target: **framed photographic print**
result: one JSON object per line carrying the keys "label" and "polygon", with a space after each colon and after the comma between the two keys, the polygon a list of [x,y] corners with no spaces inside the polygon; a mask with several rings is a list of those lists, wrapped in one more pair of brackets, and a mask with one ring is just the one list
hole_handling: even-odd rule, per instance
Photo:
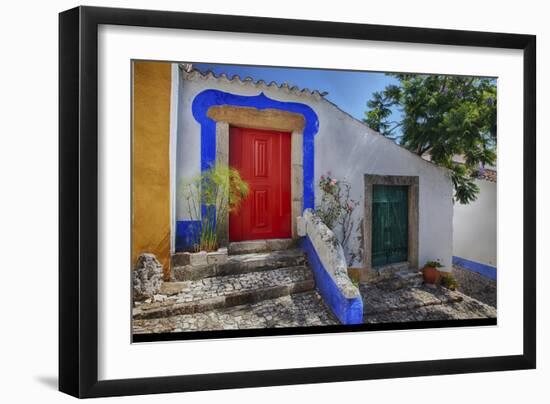
{"label": "framed photographic print", "polygon": [[79,398],[535,368],[535,36],[524,35],[156,11],[80,7],[60,13],[60,390]]}

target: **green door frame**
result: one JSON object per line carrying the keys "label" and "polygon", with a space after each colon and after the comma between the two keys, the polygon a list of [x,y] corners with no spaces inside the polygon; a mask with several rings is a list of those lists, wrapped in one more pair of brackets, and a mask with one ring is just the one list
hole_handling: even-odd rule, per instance
{"label": "green door frame", "polygon": [[408,186],[408,254],[406,262],[410,268],[418,269],[419,221],[419,176],[406,176],[384,175],[365,174],[364,179],[364,205],[365,213],[363,229],[364,235],[364,265],[361,278],[362,281],[367,281],[374,275],[378,274],[372,263],[372,219],[373,185],[383,185]]}

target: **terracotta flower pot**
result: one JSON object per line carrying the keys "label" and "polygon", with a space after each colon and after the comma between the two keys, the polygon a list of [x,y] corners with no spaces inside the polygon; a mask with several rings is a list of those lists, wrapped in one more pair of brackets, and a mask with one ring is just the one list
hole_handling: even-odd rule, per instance
{"label": "terracotta flower pot", "polygon": [[424,267],[422,271],[424,282],[428,284],[433,284],[437,283],[439,276],[439,271],[434,267]]}

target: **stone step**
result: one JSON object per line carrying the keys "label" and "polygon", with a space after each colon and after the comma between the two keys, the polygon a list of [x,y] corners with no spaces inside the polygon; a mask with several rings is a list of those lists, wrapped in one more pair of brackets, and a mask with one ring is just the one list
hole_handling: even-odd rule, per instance
{"label": "stone step", "polygon": [[293,239],[268,239],[266,240],[256,240],[237,242],[231,242],[228,247],[228,251],[230,255],[243,254],[267,252],[273,251],[284,250],[290,249],[296,247],[296,241]]}
{"label": "stone step", "polygon": [[280,327],[302,327],[332,325],[338,325],[339,321],[325,305],[322,298],[316,290],[264,300],[251,304],[235,306],[198,313],[161,318],[137,320],[132,322],[133,334],[180,332],[240,329],[260,329]]}
{"label": "stone step", "polygon": [[211,310],[258,302],[259,301],[312,290],[316,287],[311,270],[304,265],[296,266],[269,270],[206,278],[200,280],[179,282],[165,282],[158,295],[154,295],[153,302],[137,304],[133,309],[133,319],[144,319],[159,318],[177,315],[198,313]]}
{"label": "stone step", "polygon": [[288,267],[298,266],[306,264],[306,258],[304,252],[300,249],[283,250],[268,252],[242,254],[229,256],[227,262],[220,264],[212,264],[201,266],[195,266],[189,265],[172,268],[172,279],[175,281],[181,281],[196,280],[218,276],[242,274]]}
{"label": "stone step", "polygon": [[423,283],[423,278],[421,272],[414,272],[407,270],[403,270],[393,274],[389,277],[383,278],[376,282],[376,286],[381,289],[388,291],[392,291],[405,288],[414,287],[420,287]]}
{"label": "stone step", "polygon": [[409,271],[409,266],[408,262],[401,262],[397,263],[389,264],[383,266],[377,267],[373,269],[377,274],[379,279],[387,279],[392,278],[398,273],[403,273]]}

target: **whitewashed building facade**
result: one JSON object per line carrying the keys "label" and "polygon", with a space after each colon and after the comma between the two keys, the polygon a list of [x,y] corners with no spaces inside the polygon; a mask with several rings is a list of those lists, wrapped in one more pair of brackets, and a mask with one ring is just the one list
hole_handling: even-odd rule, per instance
{"label": "whitewashed building facade", "polygon": [[172,247],[174,251],[186,248],[186,230],[192,225],[184,198],[178,197],[180,185],[217,161],[228,161],[229,128],[233,126],[288,132],[290,137],[290,165],[291,187],[290,204],[292,237],[297,237],[296,220],[306,208],[316,209],[321,193],[318,185],[321,176],[330,173],[331,177],[348,182],[351,186],[351,198],[359,202],[353,213],[353,229],[346,252],[350,267],[357,268],[366,273],[373,267],[372,247],[373,219],[373,194],[379,186],[400,186],[405,188],[406,230],[407,250],[404,259],[411,267],[420,268],[427,260],[439,260],[447,271],[452,269],[453,221],[452,184],[448,172],[401,147],[338,108],[317,91],[234,77],[216,76],[211,73],[203,74],[195,69],[188,71],[174,64],[172,99],[178,99],[172,117],[174,154],[174,215]]}

